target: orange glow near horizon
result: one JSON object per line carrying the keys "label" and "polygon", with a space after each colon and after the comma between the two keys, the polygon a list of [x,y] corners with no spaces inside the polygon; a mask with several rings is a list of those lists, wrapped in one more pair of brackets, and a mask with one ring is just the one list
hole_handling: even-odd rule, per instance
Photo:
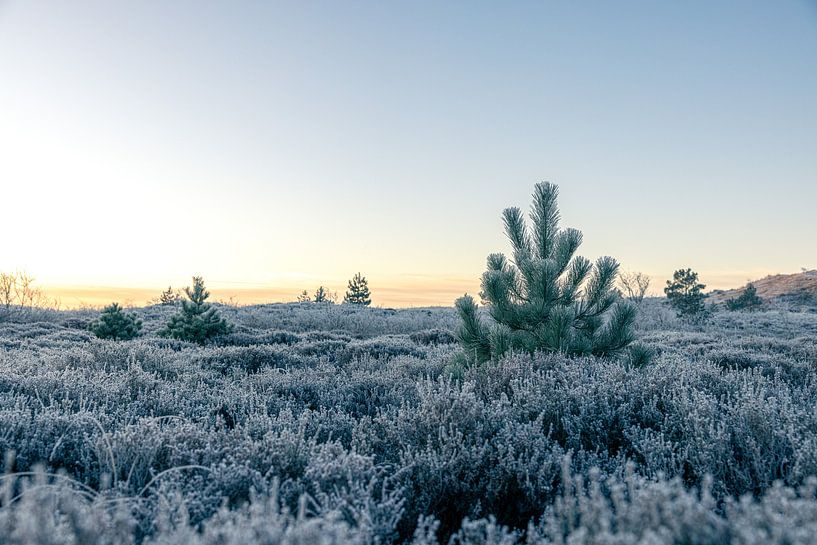
{"label": "orange glow near horizon", "polygon": [[[406,276],[400,278],[369,280],[374,306],[405,308],[433,306],[452,306],[456,299],[465,293],[476,296],[479,292],[479,274],[472,278],[451,276],[447,277],[437,277],[420,275]],[[130,306],[142,306],[157,298],[167,286],[137,287],[81,285],[47,285],[39,285],[50,299],[56,299],[62,309],[97,308],[115,302]],[[312,295],[320,283],[304,282],[297,284],[291,281],[283,285],[236,287],[216,282],[208,285],[212,300],[243,305],[291,302],[305,289]],[[751,281],[784,271],[753,270],[741,272],[714,272],[700,274],[700,278],[707,286],[707,291],[740,287]],[[671,273],[651,274],[652,284],[649,291],[651,295],[662,295],[664,283]],[[342,299],[347,285],[336,283],[328,283],[323,285],[330,293],[337,293],[339,303]]]}
{"label": "orange glow near horizon", "polygon": [[[452,306],[455,300],[467,292],[475,295],[479,290],[479,280],[469,282],[466,278],[443,278],[433,279],[421,277],[411,277],[389,285],[369,282],[374,306],[407,308],[433,306]],[[96,308],[115,302],[130,306],[142,306],[157,298],[168,287],[131,287],[76,285],[41,285],[48,298],[57,300],[61,309],[71,309],[91,307]],[[234,303],[240,305],[291,302],[306,288],[311,296],[319,285],[288,285],[249,287],[232,287],[215,283],[207,287],[211,294],[210,300]],[[342,301],[347,285],[325,284],[324,286],[330,294],[337,293],[338,302]]]}

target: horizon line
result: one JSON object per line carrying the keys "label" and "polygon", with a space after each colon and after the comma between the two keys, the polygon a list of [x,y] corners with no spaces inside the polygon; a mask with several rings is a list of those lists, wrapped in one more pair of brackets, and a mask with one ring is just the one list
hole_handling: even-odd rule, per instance
{"label": "horizon line", "polygon": [[[464,276],[450,275],[441,276],[417,274],[401,275],[404,281],[388,285],[378,284],[371,287],[374,306],[404,308],[438,306],[453,306],[455,300],[467,292],[475,296],[481,290],[479,277],[470,280]],[[45,283],[38,285],[43,293],[64,309],[100,308],[115,301],[127,306],[149,305],[167,288],[156,285],[126,286],[113,283]],[[304,288],[295,286],[257,282],[215,280],[210,282],[209,289],[212,301],[243,306],[259,304],[293,303]],[[706,284],[708,292],[738,288],[765,277],[780,274],[797,274],[755,270],[739,272],[714,271],[699,275]],[[663,284],[656,275],[649,275],[654,280],[648,295],[660,297]],[[334,284],[323,284],[329,293],[337,293],[339,303],[347,286],[338,287]],[[317,285],[306,290],[312,296]],[[183,290],[184,286],[173,289]],[[407,278],[415,281],[405,282]]]}

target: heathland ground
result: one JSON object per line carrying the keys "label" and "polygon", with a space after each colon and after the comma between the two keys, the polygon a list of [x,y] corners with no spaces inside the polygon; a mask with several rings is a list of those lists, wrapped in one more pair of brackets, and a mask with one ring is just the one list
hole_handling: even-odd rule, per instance
{"label": "heathland ground", "polygon": [[638,368],[625,359],[567,358],[554,354],[512,355],[464,371],[450,367],[459,347],[451,334],[458,320],[451,308],[395,310],[312,303],[217,308],[236,328],[202,347],[156,335],[175,308],[161,305],[132,309],[144,322],[142,337],[128,341],[100,341],[86,330],[96,311],[40,312],[0,324],[0,452],[6,454],[0,486],[0,543],[64,543],[241,544],[252,543],[509,543],[813,543],[817,532],[817,313],[782,309],[756,312],[718,312],[699,325],[681,322],[660,298],[643,301],[636,324],[639,341],[653,349],[652,362]]}

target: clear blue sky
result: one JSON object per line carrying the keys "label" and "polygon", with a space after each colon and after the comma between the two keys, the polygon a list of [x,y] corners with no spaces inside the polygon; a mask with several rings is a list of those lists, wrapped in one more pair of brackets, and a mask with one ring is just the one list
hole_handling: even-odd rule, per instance
{"label": "clear blue sky", "polygon": [[533,183],[546,179],[560,184],[563,223],[585,232],[584,256],[614,255],[625,268],[649,272],[658,286],[678,267],[694,267],[711,287],[737,285],[762,274],[817,267],[817,2],[747,2],[191,2],[0,2],[0,230],[15,233],[0,255],[0,270],[24,268],[45,283],[148,287],[185,283],[196,272],[216,284],[289,289],[325,283],[338,288],[358,269],[376,286],[405,289],[400,300],[382,297],[384,304],[426,302],[430,292],[446,303],[453,292],[475,291],[488,252],[508,249],[501,232],[500,210],[510,205],[528,206]]}

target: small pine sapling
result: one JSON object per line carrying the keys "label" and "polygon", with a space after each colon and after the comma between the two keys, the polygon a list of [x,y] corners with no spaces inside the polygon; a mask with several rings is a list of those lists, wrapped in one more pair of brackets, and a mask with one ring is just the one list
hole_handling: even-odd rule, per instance
{"label": "small pine sapling", "polygon": [[103,339],[124,340],[129,340],[138,336],[142,327],[142,322],[135,314],[124,312],[121,306],[117,303],[114,303],[104,308],[102,312],[98,318],[90,323],[88,327],[91,332],[98,337]]}
{"label": "small pine sapling", "polygon": [[560,218],[557,205],[558,187],[550,182],[535,185],[531,215],[532,229],[527,228],[521,209],[514,207],[504,210],[505,231],[513,247],[513,260],[500,253],[488,255],[487,270],[483,275],[481,296],[486,305],[488,320],[483,321],[473,297],[466,295],[455,302],[461,321],[457,335],[470,365],[496,359],[511,350],[531,353],[538,350],[577,355],[611,356],[625,349],[634,339],[632,329],[636,312],[635,305],[623,300],[613,286],[620,266],[612,257],[600,257],[595,264],[583,257],[574,255],[582,241],[582,234],[576,229],[557,227]]}
{"label": "small pine sapling", "polygon": [[753,284],[749,283],[746,287],[741,295],[735,298],[730,299],[726,301],[726,306],[728,310],[736,311],[740,310],[755,311],[762,307],[763,301],[757,294],[757,290]]}
{"label": "small pine sapling", "polygon": [[206,301],[210,294],[205,287],[202,277],[193,277],[193,287],[184,288],[188,300],[182,300],[182,304],[178,313],[171,317],[167,324],[158,334],[163,336],[196,343],[203,345],[211,338],[232,332],[233,326],[221,317],[216,309]]}
{"label": "small pine sapling", "polygon": [[348,283],[348,287],[343,301],[344,303],[365,306],[369,306],[371,303],[370,292],[367,280],[359,271]]}
{"label": "small pine sapling", "polygon": [[702,291],[706,286],[698,281],[698,274],[690,268],[685,269],[680,269],[675,271],[672,280],[668,280],[664,291],[670,305],[676,312],[678,317],[690,320],[701,318],[706,314],[706,309],[704,303],[706,296]]}
{"label": "small pine sapling", "polygon": [[318,303],[324,303],[329,302],[329,295],[324,286],[319,286],[316,291],[313,298],[313,302]]}
{"label": "small pine sapling", "polygon": [[297,297],[296,301],[299,303],[307,303],[311,302],[311,299],[307,291],[308,290],[303,290]]}
{"label": "small pine sapling", "polygon": [[173,290],[172,286],[168,286],[167,290],[162,292],[159,298],[159,304],[165,306],[174,305],[178,303],[182,298],[178,291]]}

